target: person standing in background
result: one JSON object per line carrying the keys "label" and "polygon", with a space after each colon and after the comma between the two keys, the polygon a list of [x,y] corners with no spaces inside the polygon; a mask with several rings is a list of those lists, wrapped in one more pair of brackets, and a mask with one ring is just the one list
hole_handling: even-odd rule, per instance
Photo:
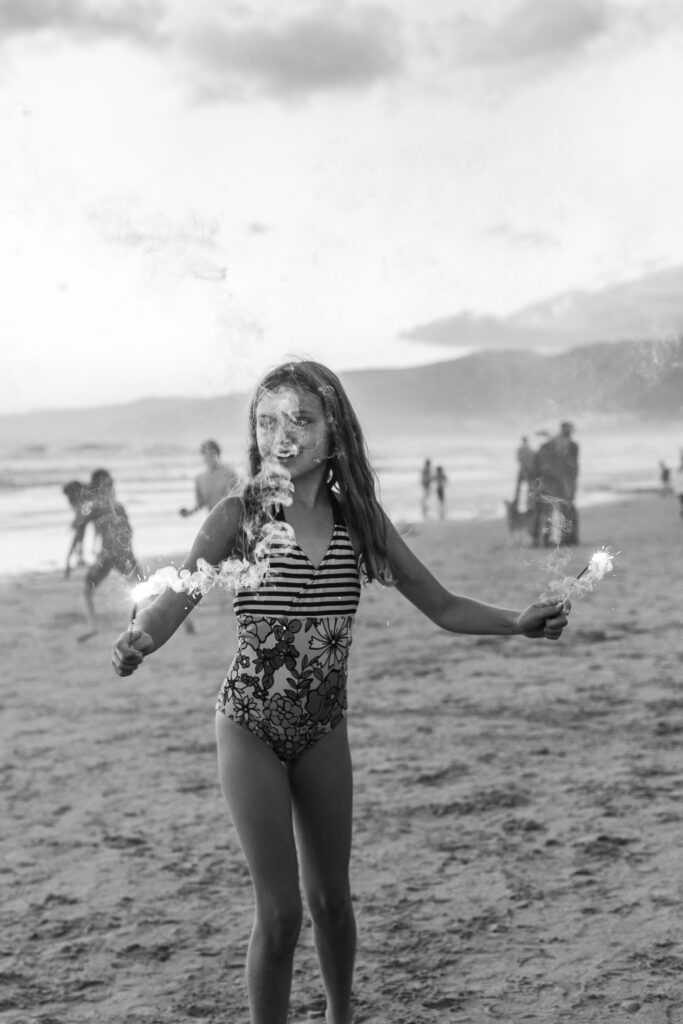
{"label": "person standing in background", "polygon": [[422,491],[421,510],[423,519],[427,519],[428,515],[428,510],[429,500],[433,479],[431,464],[431,458],[426,458],[421,473],[421,483]]}
{"label": "person standing in background", "polygon": [[566,421],[561,424],[560,433],[556,439],[557,447],[563,461],[563,473],[567,497],[564,511],[563,542],[568,545],[575,545],[579,543],[578,526],[578,515],[575,502],[578,481],[579,463],[579,447],[572,437],[574,427],[571,422]]}
{"label": "person standing in background", "polygon": [[535,485],[535,499],[534,544],[550,545],[554,513],[559,514],[560,526],[558,543],[572,545],[578,544],[578,515],[575,504],[578,475],[579,446],[571,439],[574,428],[570,422],[565,421],[561,424],[559,433],[541,446],[538,451],[537,479]]}
{"label": "person standing in background", "polygon": [[438,506],[439,518],[443,520],[446,516],[446,504],[445,489],[447,481],[447,476],[442,466],[440,465],[436,467],[434,480],[435,482],[435,488]]}
{"label": "person standing in background", "polygon": [[683,449],[681,449],[679,464],[675,472],[675,490],[679,503],[679,509],[681,517],[683,518]]}
{"label": "person standing in background", "polygon": [[[237,481],[237,474],[233,467],[222,462],[220,447],[215,440],[210,439],[203,442],[200,447],[200,454],[204,457],[205,469],[195,477],[195,505],[191,508],[181,508],[178,513],[185,518],[202,509],[206,509],[208,514],[223,498],[228,496],[234,488]],[[188,634],[194,634],[196,630],[192,620],[186,619],[182,626]]]}
{"label": "person standing in background", "polygon": [[237,474],[231,465],[222,464],[220,447],[215,440],[207,440],[200,446],[200,453],[204,459],[206,468],[195,477],[195,505],[191,508],[180,508],[179,513],[183,518],[191,515],[203,508],[210,512],[221,499],[230,493],[237,481]]}
{"label": "person standing in background", "polygon": [[517,452],[518,469],[514,497],[514,506],[518,509],[521,492],[522,484],[526,483],[527,490],[526,495],[526,508],[530,507],[534,479],[537,475],[537,454],[529,444],[528,437],[523,436]]}

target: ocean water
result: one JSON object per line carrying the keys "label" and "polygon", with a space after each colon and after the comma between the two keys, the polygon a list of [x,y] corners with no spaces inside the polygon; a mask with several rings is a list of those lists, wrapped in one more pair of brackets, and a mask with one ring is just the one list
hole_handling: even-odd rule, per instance
{"label": "ocean water", "polygon": [[[11,575],[62,568],[70,544],[72,512],[61,490],[65,482],[75,478],[87,481],[95,468],[107,467],[115,479],[117,495],[129,514],[134,532],[134,548],[141,563],[157,555],[186,553],[201,523],[201,513],[183,520],[177,509],[193,503],[193,476],[202,468],[196,450],[172,444],[135,447],[123,444],[99,445],[22,445],[20,438],[0,451],[0,573]],[[516,475],[515,452],[520,438],[495,430],[472,429],[451,433],[394,434],[370,439],[371,454],[378,476],[382,501],[395,523],[420,520],[420,472],[424,458],[431,457],[434,466],[441,464],[447,473],[447,510],[449,519],[503,519],[505,498],[512,497]],[[576,435],[580,446],[579,507],[622,499],[630,492],[657,488],[659,459],[674,467],[683,444],[683,429],[629,427],[618,429],[597,425]],[[241,452],[224,450],[224,459],[240,466]]]}

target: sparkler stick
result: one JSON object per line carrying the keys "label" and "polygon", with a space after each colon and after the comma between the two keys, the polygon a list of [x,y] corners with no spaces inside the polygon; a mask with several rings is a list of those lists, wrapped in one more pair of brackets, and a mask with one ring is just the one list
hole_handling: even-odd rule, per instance
{"label": "sparkler stick", "polygon": [[133,631],[134,631],[137,613],[137,602],[134,602],[132,606],[131,617],[130,617],[128,633],[128,642],[130,646],[132,643],[133,635]]}

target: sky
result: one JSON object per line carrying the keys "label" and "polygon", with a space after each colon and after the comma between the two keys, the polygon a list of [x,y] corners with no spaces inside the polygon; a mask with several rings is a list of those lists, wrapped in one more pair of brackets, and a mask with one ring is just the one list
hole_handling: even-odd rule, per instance
{"label": "sky", "polygon": [[529,348],[550,353],[596,340],[671,338],[683,329],[683,146],[679,110],[683,86],[683,10],[676,0],[406,0],[395,1],[277,0],[0,0],[0,413],[118,403],[155,395],[213,395],[249,389],[265,369],[294,355],[317,359],[337,370],[420,365],[482,349]]}

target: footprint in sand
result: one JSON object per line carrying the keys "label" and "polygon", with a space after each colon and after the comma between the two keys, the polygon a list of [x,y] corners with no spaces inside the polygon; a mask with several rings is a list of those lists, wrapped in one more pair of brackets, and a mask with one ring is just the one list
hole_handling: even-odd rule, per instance
{"label": "footprint in sand", "polygon": [[82,625],[84,621],[84,614],[75,611],[56,612],[52,617],[50,625],[52,629],[62,629],[69,626]]}
{"label": "footprint in sand", "polygon": [[92,630],[88,632],[77,637],[77,642],[80,643],[87,641],[98,634],[98,630]]}

